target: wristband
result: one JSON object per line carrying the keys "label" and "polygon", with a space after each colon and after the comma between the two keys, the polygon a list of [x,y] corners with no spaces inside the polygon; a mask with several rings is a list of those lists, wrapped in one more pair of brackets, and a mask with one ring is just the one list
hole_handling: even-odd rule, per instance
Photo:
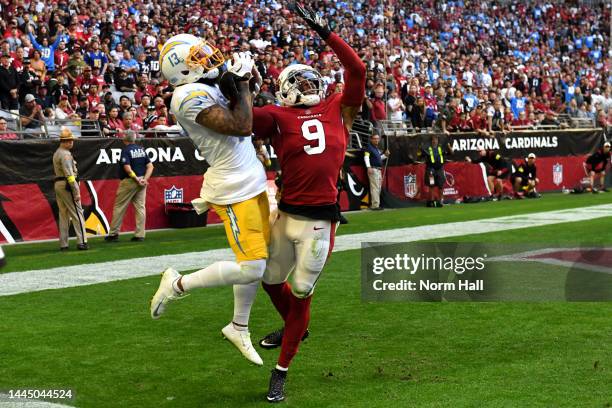
{"label": "wristband", "polygon": [[128,175],[130,178],[135,179],[137,178],[135,172],[133,171],[131,171]]}

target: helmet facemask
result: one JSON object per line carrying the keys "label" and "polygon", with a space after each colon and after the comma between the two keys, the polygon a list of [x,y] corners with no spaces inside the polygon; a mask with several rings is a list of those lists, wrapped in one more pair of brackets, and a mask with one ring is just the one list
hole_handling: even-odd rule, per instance
{"label": "helmet facemask", "polygon": [[186,65],[191,68],[203,67],[205,72],[211,71],[225,63],[225,59],[221,51],[211,44],[204,40],[203,40],[191,47],[188,56],[185,61]]}
{"label": "helmet facemask", "polygon": [[292,106],[299,105],[312,106],[320,103],[324,95],[324,83],[320,74],[315,69],[309,70],[297,70],[289,74],[280,85],[280,91],[281,99],[285,105]]}

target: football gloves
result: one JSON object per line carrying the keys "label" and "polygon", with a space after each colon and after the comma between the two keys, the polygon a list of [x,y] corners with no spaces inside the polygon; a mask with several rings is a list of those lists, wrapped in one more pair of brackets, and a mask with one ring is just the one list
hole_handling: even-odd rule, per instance
{"label": "football gloves", "polygon": [[326,20],[324,19],[315,11],[296,2],[292,7],[295,11],[312,29],[318,33],[323,40],[327,40],[331,34],[331,31]]}
{"label": "football gloves", "polygon": [[246,80],[250,79],[255,62],[250,53],[241,52],[239,53],[234,53],[231,60],[227,61],[226,65],[227,67],[227,72],[234,74],[240,80]]}

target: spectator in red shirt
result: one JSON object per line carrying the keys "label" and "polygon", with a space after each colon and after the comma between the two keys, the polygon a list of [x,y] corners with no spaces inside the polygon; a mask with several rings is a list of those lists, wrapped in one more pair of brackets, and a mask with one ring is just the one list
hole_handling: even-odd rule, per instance
{"label": "spectator in red shirt", "polygon": [[136,115],[141,119],[139,120],[144,121],[148,115],[148,111],[149,107],[151,104],[151,99],[150,95],[146,94],[144,94],[141,99],[140,103],[136,109]]}
{"label": "spectator in red shirt", "polygon": [[[124,129],[123,124],[123,122],[119,116],[119,109],[117,106],[113,106],[108,113],[108,117],[107,119],[109,128],[114,131],[120,131]],[[114,135],[118,138],[119,136]]]}
{"label": "spectator in red shirt", "polygon": [[19,138],[16,134],[11,132],[8,128],[8,123],[5,118],[0,117],[0,140],[18,140]]}
{"label": "spectator in red shirt", "polygon": [[512,122],[512,126],[521,126],[521,127],[533,125],[532,121],[528,118],[526,113],[527,112],[523,111],[519,113],[519,117],[513,120]]}
{"label": "spectator in red shirt", "polygon": [[60,41],[58,47],[55,51],[54,57],[55,65],[55,70],[58,72],[64,71],[67,68],[70,57],[64,41]]}
{"label": "spectator in red shirt", "polygon": [[377,128],[379,128],[383,125],[379,122],[387,119],[386,105],[383,99],[384,95],[384,84],[377,84],[374,90],[374,97],[367,100],[367,103],[371,113],[371,119],[374,123]]}
{"label": "spectator in red shirt", "polygon": [[91,83],[88,92],[87,96],[89,103],[89,107],[93,108],[97,107],[101,102],[98,89],[98,84],[96,83]]}
{"label": "spectator in red shirt", "polygon": [[482,104],[479,104],[472,112],[470,116],[473,129],[475,131],[480,135],[488,136],[490,134],[487,130],[487,114]]}

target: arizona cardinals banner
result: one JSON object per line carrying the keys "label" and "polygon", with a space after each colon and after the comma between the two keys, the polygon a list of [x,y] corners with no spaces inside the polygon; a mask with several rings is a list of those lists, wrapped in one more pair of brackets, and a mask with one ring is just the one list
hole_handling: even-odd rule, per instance
{"label": "arizona cardinals banner", "polygon": [[[492,137],[480,136],[473,133],[459,133],[448,135],[439,135],[441,143],[450,145],[454,152],[448,159],[457,161],[461,161],[467,156],[475,156],[477,151],[483,149],[499,150],[503,156],[516,159],[525,157],[530,153],[534,153],[539,157],[586,155],[593,152],[602,145],[604,138],[604,132],[600,129],[592,130],[566,130],[544,131],[529,131],[513,132],[506,134],[499,133]],[[418,134],[414,136],[388,136],[389,149],[392,151],[389,166],[408,164],[419,161],[418,152],[431,143],[431,134]]]}
{"label": "arizona cardinals banner", "polygon": [[[488,195],[484,166],[460,162],[467,155],[475,156],[475,151],[482,147],[500,150],[503,155],[519,160],[531,151],[538,155],[537,166],[541,192],[575,187],[586,176],[583,164],[586,155],[600,146],[603,136],[601,131],[525,132],[492,138],[479,138],[473,135],[453,135],[440,141],[450,143],[456,152],[450,157],[458,162],[445,165],[446,181],[444,191],[445,197],[459,200],[466,196]],[[0,141],[0,242],[57,238],[57,206],[53,189],[52,156],[59,142],[48,140],[24,140],[20,141]],[[203,174],[208,166],[188,137],[167,139],[147,139],[140,141],[154,164],[155,171],[147,189],[147,229],[165,228],[170,225],[165,209],[167,203],[188,202],[199,196]],[[117,139],[81,139],[76,142],[73,151],[78,166],[82,201],[88,234],[103,235],[108,233],[116,191],[119,184],[118,173],[122,141]],[[386,207],[398,207],[416,205],[424,196],[425,187],[423,183],[424,165],[416,163],[417,151],[429,143],[430,135],[418,135],[414,137],[390,137],[388,142],[391,151],[390,164],[384,175],[382,201]],[[369,183],[364,167],[362,154],[347,154],[342,180],[343,190],[340,196],[341,209],[356,210],[367,207],[369,203]],[[134,227],[133,208],[129,207],[121,231],[131,231]],[[275,191],[274,183],[269,181],[269,196],[273,199]],[[208,223],[219,221],[216,214],[210,213]],[[275,175],[269,171],[268,178],[273,181]]]}

